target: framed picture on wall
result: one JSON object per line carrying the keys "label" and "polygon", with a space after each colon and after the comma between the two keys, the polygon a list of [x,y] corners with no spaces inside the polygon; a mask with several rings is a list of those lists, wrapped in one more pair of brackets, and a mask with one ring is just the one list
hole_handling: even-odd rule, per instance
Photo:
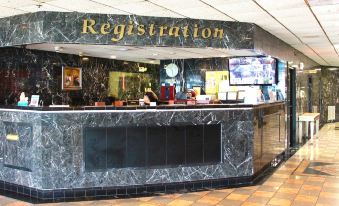
{"label": "framed picture on wall", "polygon": [[82,68],[64,66],[62,68],[62,90],[81,90],[82,88]]}

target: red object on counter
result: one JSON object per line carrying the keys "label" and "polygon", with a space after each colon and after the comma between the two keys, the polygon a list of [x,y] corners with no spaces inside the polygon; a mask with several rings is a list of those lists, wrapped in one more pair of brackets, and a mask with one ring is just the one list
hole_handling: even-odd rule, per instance
{"label": "red object on counter", "polygon": [[166,86],[163,84],[161,87],[161,99],[164,100],[166,99]]}
{"label": "red object on counter", "polygon": [[172,84],[170,87],[170,91],[169,100],[174,100],[174,94],[175,96],[174,91],[174,87]]}

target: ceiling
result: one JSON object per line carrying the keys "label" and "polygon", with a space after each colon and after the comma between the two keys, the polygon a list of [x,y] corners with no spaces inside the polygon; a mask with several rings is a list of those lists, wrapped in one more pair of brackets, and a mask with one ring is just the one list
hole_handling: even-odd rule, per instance
{"label": "ceiling", "polygon": [[171,47],[148,47],[126,46],[100,45],[76,44],[34,44],[25,46],[28,49],[33,49],[49,51],[79,55],[85,57],[90,56],[123,60],[139,62],[156,64],[160,64],[160,60],[173,59],[205,58],[218,57],[246,56],[255,56],[260,55],[260,53],[256,53],[252,50],[231,50],[227,49],[207,48],[186,48],[178,47],[174,49]]}
{"label": "ceiling", "polygon": [[[24,13],[42,11],[53,11],[95,13],[120,14],[128,15],[133,14],[145,16],[176,17],[182,18],[205,19],[229,21],[252,22],[258,25],[303,53],[321,65],[339,66],[339,0],[285,0],[281,1],[267,0],[70,0],[0,0],[0,18]],[[99,50],[96,46],[90,46],[88,53]],[[75,50],[77,46],[65,45]],[[159,52],[168,52],[166,48]],[[199,54],[199,49],[192,51]],[[129,52],[124,51],[124,55],[128,55]],[[192,52],[183,52],[188,55]],[[213,52],[205,54],[207,55],[214,54]],[[155,48],[146,48],[146,50],[151,49]],[[191,56],[192,59],[197,56]]]}

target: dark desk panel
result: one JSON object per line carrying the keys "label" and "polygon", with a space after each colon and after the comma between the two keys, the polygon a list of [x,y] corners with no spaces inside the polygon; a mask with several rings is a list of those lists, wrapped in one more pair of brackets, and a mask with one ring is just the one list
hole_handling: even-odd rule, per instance
{"label": "dark desk panel", "polygon": [[85,137],[85,168],[89,171],[113,168],[138,167],[163,166],[189,165],[194,164],[217,163],[221,163],[221,130],[220,125],[178,125],[174,126],[144,127],[146,126],[133,127],[117,127],[113,128],[99,127],[96,128],[88,127],[84,129]]}

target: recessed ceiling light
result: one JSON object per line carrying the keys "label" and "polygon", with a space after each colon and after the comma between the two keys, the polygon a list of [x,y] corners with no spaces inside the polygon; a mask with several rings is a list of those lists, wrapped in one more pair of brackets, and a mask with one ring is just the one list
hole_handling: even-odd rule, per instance
{"label": "recessed ceiling light", "polygon": [[308,73],[313,74],[317,73],[317,70],[308,70],[307,74]]}
{"label": "recessed ceiling light", "polygon": [[124,47],[118,49],[121,51],[127,51],[129,49],[127,48],[122,48]]}
{"label": "recessed ceiling light", "polygon": [[152,64],[154,63],[154,60],[152,60],[150,61],[148,62]]}
{"label": "recessed ceiling light", "polygon": [[155,53],[151,54],[154,56],[158,56],[160,54]]}
{"label": "recessed ceiling light", "polygon": [[54,48],[55,52],[58,52],[63,51],[63,48],[58,46],[55,46]]}
{"label": "recessed ceiling light", "polygon": [[332,71],[339,70],[339,68],[328,68],[328,70]]}
{"label": "recessed ceiling light", "polygon": [[321,71],[321,68],[316,68],[318,69],[314,69],[317,71]]}
{"label": "recessed ceiling light", "polygon": [[199,56],[198,58],[205,58],[203,56]]}
{"label": "recessed ceiling light", "polygon": [[220,56],[220,57],[225,58],[227,56],[223,54],[221,55]]}
{"label": "recessed ceiling light", "polygon": [[171,52],[168,54],[174,55],[175,53],[176,52]]}
{"label": "recessed ceiling light", "polygon": [[116,59],[118,57],[114,55],[111,55],[110,58],[112,59]]}
{"label": "recessed ceiling light", "polygon": [[90,59],[87,57],[83,57],[82,60],[84,61],[88,61]]}
{"label": "recessed ceiling light", "polygon": [[128,62],[124,61],[123,63],[124,65],[128,65]]}
{"label": "recessed ceiling light", "polygon": [[79,52],[79,56],[81,57],[85,54],[83,52]]}

